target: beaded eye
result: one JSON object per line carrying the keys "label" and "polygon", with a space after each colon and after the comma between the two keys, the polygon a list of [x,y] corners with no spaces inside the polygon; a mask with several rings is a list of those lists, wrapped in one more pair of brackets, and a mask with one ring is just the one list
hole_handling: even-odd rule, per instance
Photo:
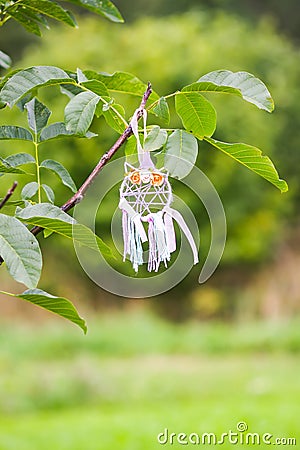
{"label": "beaded eye", "polygon": [[161,174],[156,172],[152,172],[151,175],[151,184],[155,186],[161,186],[163,184],[164,180],[164,176]]}
{"label": "beaded eye", "polygon": [[134,171],[129,174],[129,178],[132,183],[135,184],[141,184],[141,179],[140,172],[136,170]]}

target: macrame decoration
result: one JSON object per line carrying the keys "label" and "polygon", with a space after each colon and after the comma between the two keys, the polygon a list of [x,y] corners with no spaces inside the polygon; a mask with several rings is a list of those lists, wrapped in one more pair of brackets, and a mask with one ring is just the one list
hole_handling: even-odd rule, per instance
{"label": "macrame decoration", "polygon": [[[181,214],[177,211],[170,207],[173,199],[171,186],[168,179],[168,174],[157,169],[153,163],[149,152],[143,149],[139,139],[137,110],[131,121],[132,130],[137,142],[139,168],[136,168],[125,162],[125,176],[120,189],[120,198],[119,207],[122,211],[122,221],[124,248],[123,258],[124,262],[128,255],[135,271],[138,272],[138,267],[144,263],[144,253],[143,244],[148,241],[148,271],[158,271],[162,262],[166,267],[171,255],[176,249],[176,237],[173,222],[174,218],[190,243],[193,254],[194,264],[198,264],[198,252],[192,235]],[[144,125],[144,140],[146,137],[146,113],[144,109],[143,113]]]}

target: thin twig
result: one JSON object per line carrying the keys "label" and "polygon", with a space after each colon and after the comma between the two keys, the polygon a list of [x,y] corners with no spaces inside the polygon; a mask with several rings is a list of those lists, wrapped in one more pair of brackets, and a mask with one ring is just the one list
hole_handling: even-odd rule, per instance
{"label": "thin twig", "polygon": [[[76,205],[82,201],[86,192],[106,164],[115,154],[126,141],[133,133],[130,123],[123,133],[114,144],[101,158],[98,163],[90,174],[75,194],[65,203],[60,207],[64,212],[68,212],[70,210]],[[137,116],[138,120],[142,117],[146,104],[152,92],[151,84],[149,82],[147,88],[142,98],[140,106],[137,111]],[[36,235],[41,232],[43,228],[37,226],[31,229],[32,234]]]}
{"label": "thin twig", "polygon": [[18,184],[16,180],[8,191],[6,195],[2,200],[0,203],[0,210],[1,210],[13,194]]}

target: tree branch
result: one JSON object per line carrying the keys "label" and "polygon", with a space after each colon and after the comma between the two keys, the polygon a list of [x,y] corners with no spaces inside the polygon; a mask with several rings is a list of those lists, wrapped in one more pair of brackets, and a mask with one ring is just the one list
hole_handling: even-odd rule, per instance
{"label": "tree branch", "polygon": [[[101,158],[98,163],[90,174],[75,194],[65,203],[60,207],[64,212],[68,212],[70,210],[76,205],[82,201],[86,192],[89,188],[95,179],[99,174],[103,168],[107,163],[127,140],[133,133],[131,125],[129,125],[118,139],[113,145]],[[151,84],[149,82],[147,88],[144,94],[139,107],[137,110],[137,116],[138,120],[142,117],[146,104],[152,92]],[[37,226],[31,229],[32,234],[36,235],[41,232],[43,228]]]}
{"label": "tree branch", "polygon": [[[2,200],[0,203],[0,210],[1,210],[13,194],[18,184],[16,181],[15,181],[12,186],[8,191],[6,195]],[[1,263],[1,259],[0,261]]]}
{"label": "tree branch", "polygon": [[[74,206],[82,201],[86,192],[106,164],[114,155],[126,141],[133,133],[131,125],[129,125],[115,143],[101,158],[98,163],[82,185],[74,195],[65,203],[60,208],[65,212],[67,212],[73,208]],[[152,92],[152,88],[149,82],[147,88],[144,94],[139,107],[136,112],[138,120],[142,117],[146,104]],[[6,196],[2,201],[0,205],[0,210],[8,200],[13,193],[17,185],[16,181],[8,192]],[[44,228],[36,226],[30,230],[33,235],[38,235]],[[4,261],[0,255],[0,266]]]}

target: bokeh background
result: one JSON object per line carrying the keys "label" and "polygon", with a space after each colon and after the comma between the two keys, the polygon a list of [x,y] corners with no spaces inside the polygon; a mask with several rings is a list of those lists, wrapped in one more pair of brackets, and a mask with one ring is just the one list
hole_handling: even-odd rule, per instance
{"label": "bokeh background", "polygon": [[[267,85],[275,101],[276,110],[270,115],[236,98],[216,95],[211,98],[219,114],[216,138],[230,142],[245,142],[259,147],[272,158],[280,173],[289,183],[290,191],[284,194],[223,155],[200,143],[198,165],[213,182],[224,205],[228,226],[228,238],[223,258],[217,271],[205,285],[198,285],[199,267],[194,268],[184,281],[169,292],[153,299],[133,300],[113,296],[94,285],[82,271],[71,244],[55,236],[41,241],[45,254],[41,288],[71,299],[89,322],[89,333],[85,338],[75,327],[24,302],[1,296],[0,393],[0,449],[28,450],[37,449],[159,449],[156,437],[167,426],[171,432],[226,432],[242,420],[247,422],[250,432],[270,433],[277,437],[295,437],[300,443],[299,420],[300,409],[299,354],[300,350],[299,199],[300,60],[299,55],[300,5],[296,0],[278,1],[222,0],[184,1],[115,1],[127,21],[122,25],[112,24],[79,10],[79,28],[75,30],[55,25],[39,39],[27,34],[16,24],[9,23],[0,30],[0,48],[12,56],[15,68],[46,64],[73,70],[77,68],[109,72],[119,70],[131,72],[145,81],[150,80],[158,94],[165,95],[196,80],[204,73],[222,68],[234,71],[245,70],[261,78]],[[65,140],[43,146],[42,157],[57,159],[67,166],[79,186],[103,153],[117,137],[100,119],[93,122],[92,129],[100,137],[90,140]],[[199,221],[202,242],[201,255],[203,261],[210,243],[210,226],[204,208],[182,190],[184,197]],[[40,94],[53,110],[52,121],[62,120],[65,101],[56,89],[46,89]],[[117,191],[110,193],[105,214],[98,226],[98,235],[109,241],[109,223],[117,202]],[[16,108],[0,112],[0,124],[25,124],[25,117]],[[22,287],[12,282],[2,267],[0,276],[1,290],[21,292]],[[1,155],[30,150],[26,143],[12,144],[1,142]],[[62,203],[70,195],[53,176],[46,181],[56,188],[58,203]],[[125,98],[124,103],[129,118],[137,104],[137,99]],[[1,192],[6,190],[12,179],[5,177],[0,180]],[[175,192],[180,195],[179,183]]]}

